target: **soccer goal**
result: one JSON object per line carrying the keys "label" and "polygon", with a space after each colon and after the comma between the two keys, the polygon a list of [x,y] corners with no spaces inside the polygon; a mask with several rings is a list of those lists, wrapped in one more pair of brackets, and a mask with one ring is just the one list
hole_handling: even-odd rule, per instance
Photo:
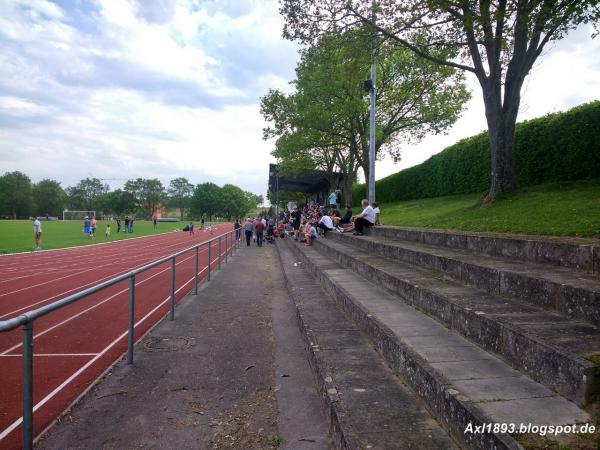
{"label": "soccer goal", "polygon": [[63,220],[81,220],[85,218],[86,216],[90,218],[90,219],[95,216],[95,211],[78,211],[64,210],[63,213]]}

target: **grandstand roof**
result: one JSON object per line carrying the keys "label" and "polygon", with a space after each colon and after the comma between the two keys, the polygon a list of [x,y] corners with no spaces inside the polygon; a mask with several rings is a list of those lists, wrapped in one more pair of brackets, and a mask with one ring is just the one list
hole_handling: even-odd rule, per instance
{"label": "grandstand roof", "polygon": [[[271,192],[280,191],[300,192],[310,194],[314,194],[329,190],[333,187],[330,182],[331,178],[326,171],[308,170],[295,174],[285,174],[279,175],[277,172],[277,164],[270,164],[269,169],[269,189]],[[343,175],[338,172],[334,172],[334,178],[339,186],[343,179]]]}

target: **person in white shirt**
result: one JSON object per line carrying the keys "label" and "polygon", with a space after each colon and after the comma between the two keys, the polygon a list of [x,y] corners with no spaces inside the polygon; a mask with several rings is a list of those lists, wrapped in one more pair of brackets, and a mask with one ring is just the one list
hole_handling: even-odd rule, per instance
{"label": "person in white shirt", "polygon": [[361,202],[363,209],[362,213],[352,218],[353,224],[352,226],[345,229],[344,232],[349,232],[354,231],[353,235],[363,235],[364,227],[369,227],[374,225],[376,220],[376,216],[373,208],[369,204],[368,199],[363,199]]}
{"label": "person in white shirt", "polygon": [[35,241],[35,246],[34,250],[40,250],[41,248],[41,241],[42,229],[41,224],[37,217],[35,215],[32,219],[33,221],[33,225]]}
{"label": "person in white shirt", "polygon": [[322,215],[317,225],[317,227],[322,229],[324,232],[328,231],[332,231],[334,227],[332,219],[327,215]]}

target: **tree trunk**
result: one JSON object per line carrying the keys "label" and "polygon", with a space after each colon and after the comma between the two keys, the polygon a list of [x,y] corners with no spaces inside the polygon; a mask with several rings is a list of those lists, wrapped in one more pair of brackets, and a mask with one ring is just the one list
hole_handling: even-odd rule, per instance
{"label": "tree trunk", "polygon": [[484,99],[489,138],[491,162],[491,180],[490,189],[483,200],[484,204],[492,202],[500,195],[513,193],[516,188],[516,182],[514,172],[514,161],[513,154],[515,135],[515,128],[519,102],[518,98],[507,103],[502,107],[499,100],[493,94],[486,96],[484,92]]}
{"label": "tree trunk", "polygon": [[343,190],[345,205],[341,205],[341,207],[345,207],[347,205],[352,205],[352,188],[353,182],[356,178],[356,173],[351,173],[353,174],[348,174],[344,177]]}

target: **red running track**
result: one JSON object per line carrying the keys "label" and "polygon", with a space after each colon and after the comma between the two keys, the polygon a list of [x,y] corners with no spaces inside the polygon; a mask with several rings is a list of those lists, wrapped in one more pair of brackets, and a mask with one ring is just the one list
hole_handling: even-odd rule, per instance
{"label": "red running track", "polygon": [[[81,395],[102,373],[124,354],[127,344],[128,312],[128,281],[124,281],[36,320],[34,324],[34,386],[34,435],[38,435]],[[194,235],[184,232],[176,232],[103,244],[34,253],[0,256],[0,320],[5,320],[53,302],[98,283],[215,237],[231,230],[231,225],[227,224],[214,228],[212,234],[198,229]],[[21,377],[22,363],[21,328],[0,334],[0,449],[21,448],[21,394],[22,388]],[[138,340],[168,313],[171,265],[170,261],[136,276],[135,335]],[[176,263],[176,302],[180,302],[194,286],[194,251],[179,256]],[[207,246],[199,251],[199,281],[207,277],[208,255]],[[211,249],[212,271],[218,266],[218,243],[214,242]],[[222,238],[221,259],[225,259],[225,242]]]}

